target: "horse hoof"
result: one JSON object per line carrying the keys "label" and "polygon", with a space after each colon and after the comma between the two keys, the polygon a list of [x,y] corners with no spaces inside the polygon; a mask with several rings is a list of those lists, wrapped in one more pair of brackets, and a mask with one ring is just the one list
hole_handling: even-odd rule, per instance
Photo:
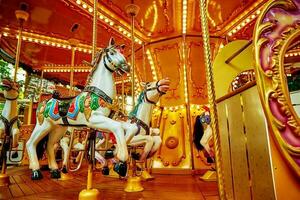
{"label": "horse hoof", "polygon": [[122,177],[125,177],[127,173],[127,163],[125,162],[120,162],[116,164],[115,163],[114,170],[115,171]]}
{"label": "horse hoof", "polygon": [[62,173],[66,173],[64,174],[68,173],[66,166],[65,165],[62,169]]}
{"label": "horse hoof", "polygon": [[136,152],[132,152],[131,155],[131,157],[135,160],[140,160],[140,154]]}
{"label": "horse hoof", "polygon": [[57,169],[53,169],[55,170],[50,170],[51,178],[53,179],[57,179],[61,178],[61,175],[59,170]]}
{"label": "horse hoof", "polygon": [[40,180],[44,177],[43,176],[40,170],[39,169],[37,170],[33,170],[32,172],[31,179],[34,180]]}
{"label": "horse hoof", "polygon": [[109,168],[106,166],[102,168],[102,174],[105,175],[109,175]]}
{"label": "horse hoof", "polygon": [[109,159],[114,158],[114,151],[111,149],[110,149],[106,151],[104,157],[106,158],[104,159]]}

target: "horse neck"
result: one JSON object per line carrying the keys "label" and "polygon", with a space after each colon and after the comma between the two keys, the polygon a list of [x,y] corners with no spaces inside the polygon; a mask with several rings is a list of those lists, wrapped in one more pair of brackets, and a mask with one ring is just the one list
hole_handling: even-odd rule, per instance
{"label": "horse neck", "polygon": [[116,89],[114,79],[112,73],[106,69],[103,63],[103,61],[101,61],[93,74],[91,78],[92,79],[90,84],[88,85],[96,87],[104,92],[110,97],[113,99],[115,98],[116,94]]}
{"label": "horse neck", "polygon": [[10,120],[15,117],[17,116],[17,100],[6,100],[4,106],[2,113],[2,116],[9,120]]}
{"label": "horse neck", "polygon": [[153,104],[148,103],[144,102],[143,102],[139,105],[137,113],[135,117],[141,120],[149,126],[151,120],[153,108],[154,107]]}

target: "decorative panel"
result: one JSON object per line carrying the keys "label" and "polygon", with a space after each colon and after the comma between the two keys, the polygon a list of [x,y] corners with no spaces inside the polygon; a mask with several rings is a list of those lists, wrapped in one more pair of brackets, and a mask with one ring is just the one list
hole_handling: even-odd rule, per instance
{"label": "decorative panel", "polygon": [[250,184],[249,177],[248,169],[247,152],[246,143],[247,139],[244,132],[244,126],[242,115],[242,108],[240,105],[240,95],[236,95],[232,97],[231,96],[230,100],[226,101],[226,105],[228,109],[228,122],[230,139],[231,153],[232,169],[232,173],[234,181],[233,183],[234,189],[234,195],[235,199],[241,199],[246,200],[251,199],[249,184]]}
{"label": "decorative panel", "polygon": [[251,178],[252,195],[253,199],[276,199],[275,197],[271,162],[270,158],[269,139],[266,121],[265,122],[265,117],[259,98],[258,92],[256,87],[253,87],[242,93],[242,100],[244,111],[244,116],[245,130],[247,134],[247,144],[249,164],[249,170]]}
{"label": "decorative panel", "polygon": [[227,196],[228,199],[233,199],[233,179],[231,166],[231,162],[230,141],[230,135],[228,124],[228,113],[227,106],[225,102],[222,102],[217,105],[218,117],[219,127],[220,137],[221,147],[220,147],[222,159],[222,164],[224,179],[225,189]]}
{"label": "decorative panel", "polygon": [[183,71],[182,73],[182,68],[180,50],[180,45],[181,43],[177,41],[172,41],[172,43],[161,45],[158,47],[154,47],[154,59],[156,64],[159,71],[160,72],[158,77],[162,76],[163,77],[169,77],[171,81],[170,89],[169,90],[167,94],[162,97],[161,101],[161,105],[166,105],[171,106],[176,105],[180,105],[184,103],[184,89],[182,77]]}

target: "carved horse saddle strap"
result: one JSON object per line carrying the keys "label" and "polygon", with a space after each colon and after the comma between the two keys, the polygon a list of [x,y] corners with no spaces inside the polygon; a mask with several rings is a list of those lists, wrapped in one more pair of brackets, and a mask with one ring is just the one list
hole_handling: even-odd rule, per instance
{"label": "carved horse saddle strap", "polygon": [[[150,129],[148,125],[146,123],[139,119],[134,116],[129,116],[129,119],[132,120],[130,121],[135,123],[140,127],[141,127],[146,131],[146,135],[149,135],[150,133]],[[140,130],[139,130],[136,135],[139,134]]]}
{"label": "carved horse saddle strap", "polygon": [[18,121],[18,116],[15,117],[10,120],[10,121],[7,119],[1,114],[0,117],[0,121],[1,119],[4,124],[5,128],[5,134],[7,134],[11,133],[11,129],[12,129],[14,123]]}
{"label": "carved horse saddle strap", "polygon": [[96,87],[92,86],[88,86],[84,88],[84,92],[91,92],[95,94],[101,98],[106,102],[110,104],[114,103],[113,102],[112,98],[110,97],[104,92],[100,89]]}

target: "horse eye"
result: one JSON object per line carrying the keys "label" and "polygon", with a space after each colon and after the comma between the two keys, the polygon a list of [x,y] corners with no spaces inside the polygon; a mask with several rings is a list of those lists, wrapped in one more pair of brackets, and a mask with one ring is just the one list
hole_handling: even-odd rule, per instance
{"label": "horse eye", "polygon": [[114,55],[114,53],[112,52],[109,54]]}

